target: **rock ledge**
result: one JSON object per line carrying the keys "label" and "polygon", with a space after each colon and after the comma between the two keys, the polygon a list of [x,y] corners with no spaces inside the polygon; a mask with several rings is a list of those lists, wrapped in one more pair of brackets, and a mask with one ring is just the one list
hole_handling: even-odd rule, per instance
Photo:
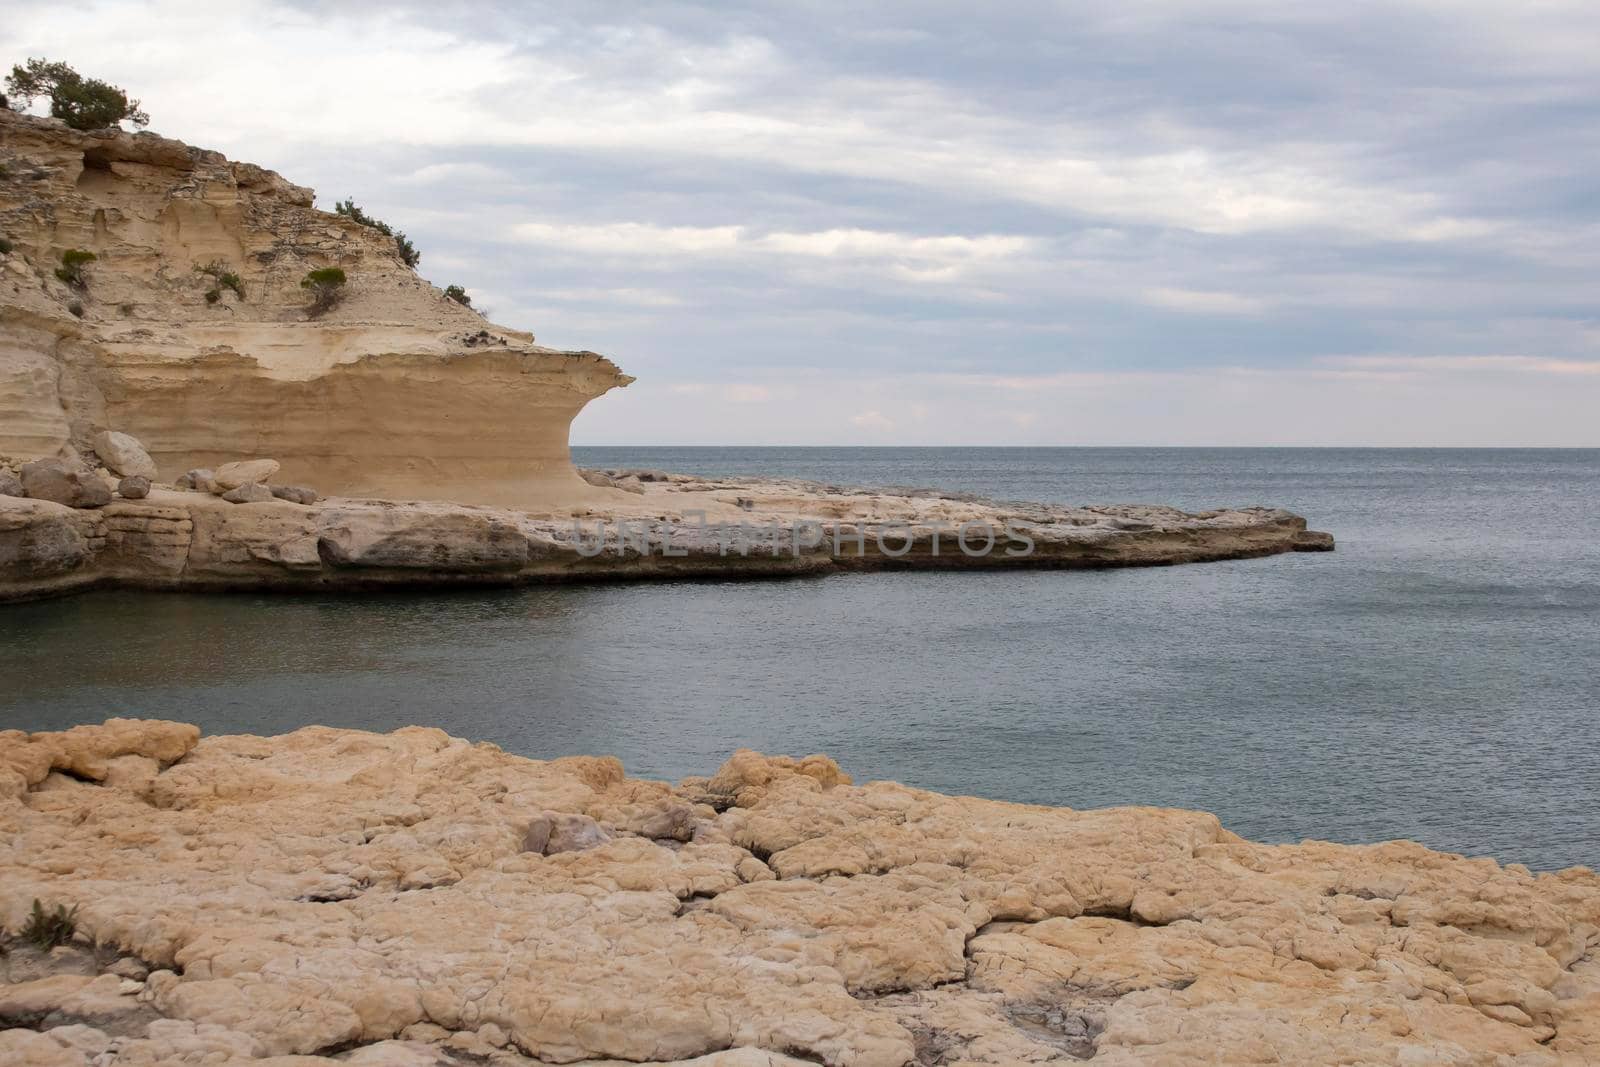
{"label": "rock ledge", "polygon": [[1552,1066],[1600,1060],[1600,878],[1582,867],[1551,874],[1430,851],[1412,843],[1261,845],[1238,839],[1207,814],[1149,807],[1078,811],[945,796],[882,781],[856,786],[831,760],[736,753],[714,776],[670,784],[629,779],[611,757],[532,761],[416,726],[385,735],[312,727],[279,737],[200,736],[184,724],[118,719],[57,734],[0,733],[0,922],[16,932],[34,899],[79,908],[79,942],[44,957],[12,941],[0,993],[0,1062],[47,1065],[210,1063],[432,1065],[632,1062],[720,1067],[955,1065],[1094,1062],[1112,1064],[1276,1063]]}

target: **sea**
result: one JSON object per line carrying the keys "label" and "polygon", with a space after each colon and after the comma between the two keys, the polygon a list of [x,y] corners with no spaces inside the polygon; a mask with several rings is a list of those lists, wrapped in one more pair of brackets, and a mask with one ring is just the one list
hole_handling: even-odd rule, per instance
{"label": "sea", "polygon": [[1399,838],[1542,870],[1600,863],[1600,450],[575,447],[580,465],[804,478],[842,485],[933,487],[1050,503],[1167,503],[1193,509],[1261,504],[1292,509],[1337,538],[1338,551],[1184,566],[1096,571],[847,574],[806,578],[350,595],[99,593],[0,608],[0,727],[49,731],[118,714],[188,720],[211,732],[274,734],[316,723],[381,731],[420,722],[531,757],[615,753],[633,775],[665,779],[712,772],[735,748],[833,756],[856,780],[891,779],[940,791],[1078,808],[1142,804],[1214,811],[1228,828],[1252,840],[1370,842]]}

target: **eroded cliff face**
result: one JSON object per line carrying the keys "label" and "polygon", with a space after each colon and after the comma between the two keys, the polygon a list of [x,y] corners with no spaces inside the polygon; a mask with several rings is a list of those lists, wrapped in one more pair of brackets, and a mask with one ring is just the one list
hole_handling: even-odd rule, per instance
{"label": "eroded cliff face", "polygon": [[[537,510],[594,500],[609,494],[576,477],[566,445],[571,420],[588,401],[631,380],[601,355],[537,347],[531,335],[499,327],[454,302],[405,266],[389,236],[313,207],[313,193],[267,170],[148,133],[76,132],[54,122],[0,110],[0,235],[12,248],[0,254],[0,455],[29,460],[69,445],[84,451],[95,431],[109,428],[133,434],[147,446],[165,478],[243,455],[269,455],[283,463],[283,480],[311,484],[330,494],[452,500]],[[314,316],[300,282],[309,269],[339,266],[349,277],[341,303]],[[79,288],[56,277],[64,251],[94,252]],[[243,298],[197,268],[222,264],[242,281]]]}

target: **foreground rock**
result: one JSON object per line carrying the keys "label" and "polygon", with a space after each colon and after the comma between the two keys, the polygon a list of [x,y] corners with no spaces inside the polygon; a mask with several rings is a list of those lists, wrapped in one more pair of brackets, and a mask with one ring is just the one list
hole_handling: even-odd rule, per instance
{"label": "foreground rock", "polygon": [[800,575],[852,569],[1087,568],[1215,561],[1332,548],[1332,537],[1307,532],[1303,518],[1268,508],[1225,509],[1192,514],[1165,507],[1127,505],[1077,508],[985,501],[966,495],[907,489],[850,489],[791,481],[619,475],[633,490],[611,492],[605,507],[564,514],[534,514],[440,503],[320,499],[313,490],[249,482],[223,493],[213,472],[198,468],[179,480],[194,490],[152,487],[142,499],[122,498],[92,512],[0,496],[0,602],[111,585],[190,590],[271,589],[323,590],[589,580]]}
{"label": "foreground rock", "polygon": [[14,945],[0,1007],[0,1062],[75,1064],[235,1063],[298,1054],[297,1064],[688,1063],[716,1067],[817,1063],[872,1066],[1098,1062],[1112,1064],[1405,1064],[1552,1067],[1600,1058],[1600,878],[1584,868],[1543,875],[1403,844],[1263,846],[1238,839],[1205,813],[1145,808],[1075,811],[943,796],[885,782],[856,786],[828,759],[782,760],[741,751],[712,777],[670,785],[627,779],[616,760],[584,756],[538,763],[417,727],[383,736],[315,727],[277,738],[211,737],[183,724],[114,720],[60,734],[0,734],[0,921],[15,932],[34,900],[78,908],[80,948],[40,957]]}
{"label": "foreground rock", "polygon": [[24,464],[19,479],[28,498],[52,502],[73,508],[99,508],[110,502],[112,495],[110,489],[98,474],[84,469],[65,459],[47,458]]}

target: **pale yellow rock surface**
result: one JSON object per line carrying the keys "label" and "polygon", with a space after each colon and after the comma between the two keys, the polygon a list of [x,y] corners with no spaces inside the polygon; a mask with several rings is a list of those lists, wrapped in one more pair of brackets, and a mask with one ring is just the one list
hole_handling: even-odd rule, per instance
{"label": "pale yellow rock surface", "polygon": [[34,899],[79,907],[80,937],[154,968],[144,981],[86,972],[42,977],[37,965],[0,991],[0,1058],[9,1063],[509,1064],[630,1062],[765,1067],[810,1062],[877,1067],[1075,1062],[1119,1064],[1361,1064],[1544,1067],[1600,1061],[1600,878],[1584,868],[1548,874],[1432,852],[1415,844],[1266,846],[1240,840],[1204,813],[1148,808],[1077,811],[944,796],[879,781],[857,786],[825,756],[786,761],[741,751],[712,776],[672,785],[629,779],[614,758],[524,759],[415,726],[386,736],[314,727],[281,737],[209,736],[177,724],[120,720],[58,734],[0,733],[0,921],[15,931]]}
{"label": "pale yellow rock surface", "polygon": [[[495,325],[449,299],[403,264],[390,237],[313,206],[313,192],[262,168],[148,133],[71,131],[58,122],[0,110],[0,232],[15,246],[0,261],[0,457],[38,459],[69,443],[86,450],[102,430],[129,434],[141,441],[158,471],[123,471],[170,480],[192,468],[263,456],[282,463],[284,483],[310,485],[323,492],[528,507],[622,495],[587,484],[572,469],[567,444],[570,421],[589,400],[631,380],[601,355],[538,347],[530,334]],[[309,269],[341,267],[349,278],[341,302],[322,316],[311,316],[301,281]],[[83,288],[70,288],[54,275],[71,248],[94,252]],[[243,299],[199,269],[215,264],[240,276]]]}

